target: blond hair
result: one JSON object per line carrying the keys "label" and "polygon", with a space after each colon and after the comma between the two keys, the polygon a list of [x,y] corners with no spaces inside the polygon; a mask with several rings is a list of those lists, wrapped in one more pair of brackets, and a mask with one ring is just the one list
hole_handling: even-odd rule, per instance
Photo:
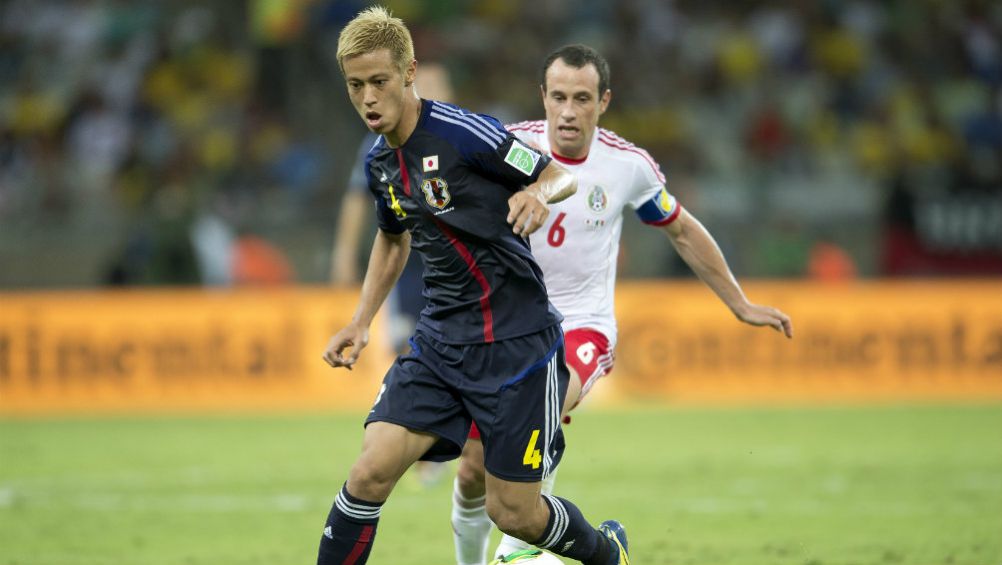
{"label": "blond hair", "polygon": [[363,55],[384,48],[389,49],[394,62],[401,72],[405,74],[407,66],[414,60],[414,51],[413,42],[409,31],[402,20],[393,16],[385,7],[373,6],[361,12],[344,27],[339,36],[336,58],[343,74],[343,62],[345,58]]}

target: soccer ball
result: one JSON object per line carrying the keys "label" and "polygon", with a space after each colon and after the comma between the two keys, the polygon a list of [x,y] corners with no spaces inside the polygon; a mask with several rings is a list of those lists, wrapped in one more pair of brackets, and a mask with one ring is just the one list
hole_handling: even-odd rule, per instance
{"label": "soccer ball", "polygon": [[517,551],[502,557],[492,562],[491,565],[504,565],[509,564],[516,565],[564,565],[564,563],[553,554],[535,548]]}

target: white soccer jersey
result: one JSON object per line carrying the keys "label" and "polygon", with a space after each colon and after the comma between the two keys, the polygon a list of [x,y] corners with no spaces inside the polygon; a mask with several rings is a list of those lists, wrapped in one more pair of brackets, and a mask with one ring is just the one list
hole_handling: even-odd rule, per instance
{"label": "white soccer jersey", "polygon": [[[551,211],[546,224],[530,236],[532,251],[543,272],[550,299],[564,317],[563,327],[565,331],[583,327],[596,328],[608,337],[612,346],[616,344],[616,324],[614,314],[614,289],[624,208],[628,206],[636,211],[641,220],[652,225],[667,225],[678,216],[680,209],[675,198],[665,190],[665,179],[658,165],[648,153],[610,131],[598,128],[587,156],[583,161],[554,157],[578,179],[578,191],[566,200],[550,206]],[[550,155],[546,121],[528,121],[506,126],[516,137],[539,148]]]}

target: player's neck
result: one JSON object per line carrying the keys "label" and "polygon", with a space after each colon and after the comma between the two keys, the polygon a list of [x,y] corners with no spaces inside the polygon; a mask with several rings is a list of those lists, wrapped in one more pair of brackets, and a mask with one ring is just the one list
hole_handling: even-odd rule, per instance
{"label": "player's neck", "polygon": [[393,148],[397,148],[403,145],[409,138],[416,128],[421,114],[422,106],[422,100],[415,95],[413,96],[407,95],[404,100],[404,109],[396,128],[388,133],[384,136],[389,147]]}
{"label": "player's neck", "polygon": [[576,158],[574,157],[568,157],[560,154],[555,150],[551,150],[551,154],[554,159],[563,164],[570,165],[577,165],[582,163],[586,161],[588,156],[588,152],[584,152],[581,157]]}
{"label": "player's neck", "polygon": [[577,165],[586,161],[589,155],[592,142],[594,138],[594,133],[588,135],[586,140],[579,150],[561,152],[552,131],[548,135],[548,140],[551,154],[554,159],[563,164],[568,165]]}

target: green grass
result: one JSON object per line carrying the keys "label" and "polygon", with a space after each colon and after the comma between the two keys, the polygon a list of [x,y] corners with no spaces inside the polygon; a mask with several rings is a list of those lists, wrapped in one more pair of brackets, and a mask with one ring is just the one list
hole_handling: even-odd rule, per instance
{"label": "green grass", "polygon": [[[1002,564],[1002,405],[971,407],[880,407],[845,409],[644,409],[631,412],[580,412],[567,432],[569,445],[558,483],[558,492],[576,502],[594,523],[613,516],[628,525],[634,564],[752,565],[907,564],[921,565]],[[0,564],[50,565],[133,564],[167,565],[312,564],[326,512],[361,443],[360,415],[299,415],[295,416],[34,421],[0,420]],[[376,565],[449,565],[452,553],[449,514],[450,479],[425,490],[406,477],[385,508],[371,562]]]}

